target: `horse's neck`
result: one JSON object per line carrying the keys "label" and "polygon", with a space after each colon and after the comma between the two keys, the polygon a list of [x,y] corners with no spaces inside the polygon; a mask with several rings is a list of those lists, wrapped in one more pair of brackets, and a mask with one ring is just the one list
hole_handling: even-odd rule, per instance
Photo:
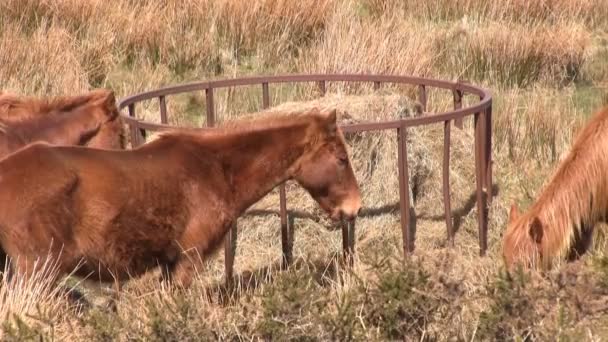
{"label": "horse's neck", "polygon": [[75,145],[80,144],[91,138],[99,129],[102,123],[95,117],[93,111],[83,111],[68,113],[53,113],[45,115],[40,115],[26,121],[13,123],[11,129],[24,140],[31,142],[40,140],[55,144]]}
{"label": "horse's neck", "polygon": [[604,152],[600,149],[589,150],[585,148],[575,147],[558,168],[555,174],[540,195],[532,208],[533,214],[539,217],[546,226],[565,235],[571,233],[573,228],[579,230],[586,226],[591,226],[600,221],[605,220],[608,207],[608,196],[605,195],[608,190],[608,183],[604,174],[605,170],[603,164]]}
{"label": "horse's neck", "polygon": [[230,134],[218,139],[211,139],[206,143],[211,144],[220,158],[228,182],[233,190],[235,211],[241,213],[264,196],[279,184],[290,178],[290,169],[304,152],[306,147],[307,123],[294,123],[294,124],[279,128],[264,129],[247,132]]}

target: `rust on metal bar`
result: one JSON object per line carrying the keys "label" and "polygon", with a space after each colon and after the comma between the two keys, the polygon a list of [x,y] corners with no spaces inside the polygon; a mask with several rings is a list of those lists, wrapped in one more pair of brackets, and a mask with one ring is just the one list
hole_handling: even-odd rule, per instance
{"label": "rust on metal bar", "polygon": [[326,84],[325,80],[322,80],[318,81],[318,86],[321,96],[325,96],[326,92]]}
{"label": "rust on metal bar", "polygon": [[443,191],[444,209],[447,233],[448,244],[451,246],[454,246],[454,234],[451,215],[450,180],[449,181],[450,163],[450,139],[451,141],[450,132],[451,128],[450,121],[444,121],[444,138],[443,161]]}
{"label": "rust on metal bar", "polygon": [[269,108],[270,104],[269,89],[268,82],[263,82],[262,85],[262,108],[265,109]]}
{"label": "rust on metal bar", "polygon": [[161,123],[166,124],[168,123],[167,112],[166,98],[163,94],[163,96],[159,96],[159,101],[160,115]]}
{"label": "rust on metal bar", "polygon": [[426,112],[427,110],[427,97],[426,86],[424,85],[419,85],[418,87],[419,89],[418,100],[420,103],[422,107],[423,112]]}
{"label": "rust on metal bar", "polygon": [[212,128],[215,124],[215,114],[214,97],[213,88],[207,88],[206,91],[206,116],[207,126]]}
{"label": "rust on metal bar", "polygon": [[406,128],[402,127],[398,129],[398,159],[399,181],[400,207],[403,246],[404,256],[407,256],[413,249],[413,241],[410,230],[410,214],[409,191],[409,177],[407,159]]}
{"label": "rust on metal bar", "polygon": [[[463,92],[459,89],[454,89],[453,92],[454,109],[457,110],[462,108],[462,104]],[[454,119],[454,124],[457,128],[462,129],[463,127],[463,122],[462,117],[461,117]]]}
{"label": "rust on metal bar", "polygon": [[484,182],[483,159],[482,133],[484,128],[481,114],[477,113],[474,117],[475,133],[475,143],[474,141],[475,150],[476,189],[477,204],[478,216],[478,230],[480,249],[480,255],[484,257],[487,247],[487,224],[485,192],[483,190]]}

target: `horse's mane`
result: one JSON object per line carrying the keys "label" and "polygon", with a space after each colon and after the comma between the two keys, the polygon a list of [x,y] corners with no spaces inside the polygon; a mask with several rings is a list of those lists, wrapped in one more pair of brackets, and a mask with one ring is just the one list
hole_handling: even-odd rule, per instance
{"label": "horse's mane", "polygon": [[321,119],[322,115],[318,108],[307,109],[307,110],[284,112],[268,112],[252,113],[245,116],[243,120],[237,120],[224,123],[215,128],[207,129],[171,129],[157,133],[154,140],[160,140],[171,137],[194,137],[199,138],[203,136],[206,138],[219,138],[230,135],[277,129],[307,123],[311,116]]}
{"label": "horse's mane", "polygon": [[110,119],[115,118],[118,114],[115,97],[113,91],[102,89],[97,89],[84,94],[75,96],[62,96],[42,98],[23,96],[7,93],[0,92],[0,120],[7,122],[18,122],[37,117],[41,115],[47,115],[51,113],[58,113],[69,112],[86,105],[96,104],[104,107]]}
{"label": "horse's mane", "polygon": [[[608,178],[606,172],[608,168],[608,105],[596,113],[589,122],[578,134],[570,152],[561,162],[551,179],[527,214],[529,218],[538,217],[543,226],[544,252],[548,256],[561,256],[567,252],[575,235],[579,233],[584,226],[592,225],[599,220],[605,219],[608,207]],[[528,234],[528,230],[520,229],[516,234]]]}

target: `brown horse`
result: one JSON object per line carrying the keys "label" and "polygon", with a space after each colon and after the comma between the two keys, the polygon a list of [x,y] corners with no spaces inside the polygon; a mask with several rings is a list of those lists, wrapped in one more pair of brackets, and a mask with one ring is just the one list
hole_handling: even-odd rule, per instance
{"label": "brown horse", "polygon": [[132,276],[138,276],[160,265],[166,278],[187,287],[202,259],[214,252],[239,215],[280,183],[292,178],[302,185],[334,220],[353,219],[360,209],[360,191],[350,164],[342,134],[336,123],[336,112],[322,113],[315,109],[306,112],[235,124],[211,131],[177,131],[164,133],[157,139],[132,150],[104,150],[73,146],[55,146],[36,142],[0,161],[0,244],[9,256],[16,271],[28,275],[34,271],[33,260],[45,257],[49,253],[59,261],[60,271],[64,274],[77,268],[76,275],[107,281],[123,281]]}
{"label": "brown horse", "polygon": [[40,99],[36,98],[21,97],[9,94],[0,94],[0,158],[32,142],[41,141],[61,145],[81,145],[100,148],[115,149],[124,149],[125,145],[122,122],[119,117],[113,92],[106,90],[96,90],[83,95]]}
{"label": "brown horse", "polygon": [[558,258],[566,256],[570,259],[576,258],[587,250],[591,242],[594,225],[599,222],[606,222],[608,211],[608,177],[605,172],[608,168],[608,106],[596,113],[578,135],[569,154],[563,159],[552,178],[527,213],[520,214],[516,206],[512,205],[508,224],[503,243],[503,254],[507,266],[511,269],[516,263],[526,267],[548,267]]}

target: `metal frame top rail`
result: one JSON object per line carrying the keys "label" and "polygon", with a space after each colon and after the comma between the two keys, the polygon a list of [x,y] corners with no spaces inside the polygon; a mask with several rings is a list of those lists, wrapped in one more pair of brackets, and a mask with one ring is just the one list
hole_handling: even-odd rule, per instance
{"label": "metal frame top rail", "polygon": [[119,100],[119,109],[126,123],[141,129],[155,131],[176,128],[171,125],[148,122],[123,114],[122,109],[142,101],[183,93],[205,90],[240,86],[285,83],[332,82],[365,82],[403,84],[418,86],[428,86],[453,91],[457,90],[465,93],[479,96],[480,101],[472,106],[429,115],[378,122],[370,122],[351,124],[341,126],[344,132],[352,132],[373,131],[415,126],[441,122],[455,119],[481,112],[491,107],[492,100],[490,92],[486,89],[466,83],[453,82],[420,77],[366,74],[322,74],[261,76],[198,82],[170,86],[125,97]]}

